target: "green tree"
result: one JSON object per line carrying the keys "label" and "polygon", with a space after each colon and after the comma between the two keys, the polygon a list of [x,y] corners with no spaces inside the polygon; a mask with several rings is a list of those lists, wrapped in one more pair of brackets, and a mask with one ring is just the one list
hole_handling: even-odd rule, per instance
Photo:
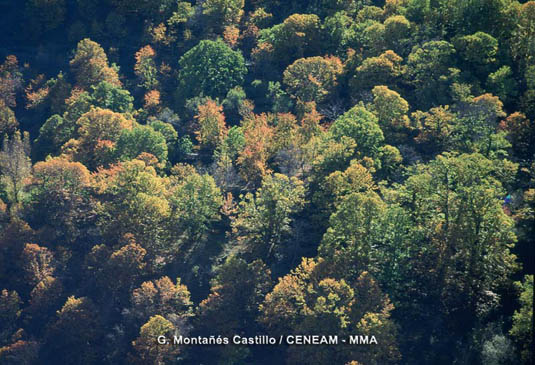
{"label": "green tree", "polygon": [[492,93],[500,98],[503,102],[507,104],[514,97],[518,95],[517,87],[517,83],[513,76],[513,72],[509,66],[501,66],[498,70],[494,72],[489,74],[487,80],[487,89]]}
{"label": "green tree", "polygon": [[209,231],[213,223],[217,222],[220,218],[220,209],[223,201],[220,189],[216,185],[214,179],[209,175],[205,174],[201,175],[194,171],[186,176],[182,177],[175,176],[170,191],[170,203],[172,226],[168,228],[179,238],[180,244],[180,248],[183,258],[188,258],[192,255],[197,255],[201,253],[201,249],[206,242],[206,235]]}
{"label": "green tree", "polygon": [[95,183],[96,193],[100,201],[100,221],[104,237],[110,242],[117,242],[123,239],[126,234],[131,234],[137,243],[147,250],[147,257],[148,261],[158,258],[161,266],[168,263],[169,257],[176,253],[176,242],[171,241],[167,226],[171,212],[169,202],[167,198],[169,179],[159,177],[153,167],[147,165],[144,161],[136,159],[135,160],[122,162],[108,169],[102,169],[95,176]]}
{"label": "green tree", "polygon": [[239,51],[234,51],[221,41],[217,41],[203,40],[198,44],[187,52],[180,58],[179,63],[180,69],[178,78],[179,86],[178,93],[183,100],[200,95],[208,96],[214,98],[224,98],[228,91],[234,87],[242,84],[247,71],[244,59],[242,55]]}
{"label": "green tree", "polygon": [[349,167],[343,171],[335,171],[326,176],[318,183],[318,187],[312,194],[312,201],[317,207],[317,213],[324,221],[328,221],[331,215],[346,196],[352,193],[371,193],[378,188],[375,185],[373,177],[370,170],[365,167],[356,160],[352,160]]}
{"label": "green tree", "polygon": [[517,343],[521,351],[521,357],[524,362],[527,363],[533,358],[533,307],[534,307],[533,300],[534,297],[533,292],[533,275],[526,275],[522,283],[518,282],[516,283],[520,292],[520,296],[519,301],[521,305],[520,309],[516,311],[513,316],[513,323],[510,334]]}
{"label": "green tree", "polygon": [[375,236],[378,232],[377,228],[386,209],[385,205],[377,194],[372,191],[368,191],[364,193],[356,192],[343,197],[336,210],[329,219],[329,227],[323,238],[319,251],[320,256],[333,260],[335,266],[348,278],[358,275],[364,271],[374,271],[374,243],[379,238]]}
{"label": "green tree", "polygon": [[39,135],[35,141],[32,149],[38,158],[44,158],[49,155],[57,155],[60,151],[62,146],[68,141],[75,136],[76,129],[76,125],[70,122],[56,113],[46,120],[46,122],[41,127],[39,131]]}
{"label": "green tree", "polygon": [[323,25],[323,31],[326,38],[325,47],[334,54],[341,54],[346,48],[353,34],[351,27],[353,20],[346,12],[337,12],[336,13],[325,18]]}
{"label": "green tree", "polygon": [[323,18],[328,15],[345,12],[352,14],[356,9],[358,5],[354,0],[316,0],[310,2],[307,9],[310,13],[314,13],[319,15]]}
{"label": "green tree", "polygon": [[429,154],[438,153],[448,150],[453,146],[455,125],[458,121],[457,115],[447,106],[443,107],[432,108],[427,112],[417,111],[412,114],[412,118],[418,130],[418,134],[415,138],[415,140],[418,144],[422,144],[424,150]]}
{"label": "green tree", "polygon": [[133,98],[128,91],[121,88],[121,87],[104,80],[96,85],[91,87],[91,104],[102,109],[108,109],[118,113],[124,113],[131,112],[133,107]]}
{"label": "green tree", "polygon": [[511,45],[513,57],[519,62],[521,66],[525,67],[532,64],[535,54],[533,43],[535,39],[535,1],[528,1],[521,6],[518,10],[517,24],[513,27]]}
{"label": "green tree", "polygon": [[377,116],[379,124],[386,137],[387,142],[394,144],[402,143],[407,141],[410,130],[410,121],[407,115],[409,108],[408,102],[404,99],[395,91],[391,90],[385,86],[377,86],[373,88],[372,93],[374,98],[371,107],[371,111]]}
{"label": "green tree", "polygon": [[15,204],[19,202],[20,194],[22,191],[24,183],[24,179],[30,175],[31,171],[31,162],[29,156],[30,152],[29,137],[28,132],[25,132],[23,137],[19,131],[16,131],[11,138],[4,137],[2,148],[0,151],[0,175],[1,179],[7,186],[10,199]]}
{"label": "green tree", "polygon": [[454,74],[453,67],[453,58],[455,51],[454,46],[445,41],[431,41],[423,44],[421,47],[414,47],[407,60],[406,70],[405,75],[407,83],[413,86],[414,90],[415,98],[418,98],[418,105],[427,106],[444,104],[448,104],[449,99],[447,98],[449,85],[447,81],[451,81]]}
{"label": "green tree", "polygon": [[[264,297],[273,288],[269,270],[261,260],[256,260],[249,264],[235,256],[230,256],[222,265],[217,268],[216,275],[212,281],[209,296],[199,304],[197,320],[195,326],[196,332],[206,335],[217,333],[223,336],[232,336],[236,333],[241,333],[253,336],[260,331],[256,319],[260,312],[258,308]],[[243,360],[251,355],[252,349],[241,346],[228,345],[204,350],[201,358],[213,361],[217,359],[222,362],[236,361]]]}
{"label": "green tree", "polygon": [[330,127],[329,133],[336,141],[340,141],[344,137],[351,137],[356,144],[356,155],[361,158],[365,157],[374,158],[378,156],[379,150],[384,140],[384,136],[379,124],[376,116],[360,105],[356,105],[337,119]]}
{"label": "green tree", "polygon": [[399,201],[409,209],[413,230],[411,234],[417,245],[422,245],[412,254],[422,258],[414,263],[415,267],[413,273],[425,276],[437,284],[426,288],[423,295],[431,296],[443,306],[442,315],[447,317],[449,331],[462,331],[469,327],[486,312],[480,312],[478,303],[482,303],[489,294],[499,291],[507,282],[509,276],[516,268],[516,257],[509,251],[516,240],[513,221],[504,211],[502,204],[505,194],[504,185],[511,181],[517,166],[505,160],[497,163],[478,154],[442,154],[427,165],[421,165],[407,181],[399,192]]}
{"label": "green tree", "polygon": [[143,153],[147,153],[151,154],[157,158],[160,166],[165,166],[167,162],[168,152],[168,147],[165,138],[161,133],[154,130],[151,126],[140,125],[130,129],[124,129],[121,133],[115,148],[115,153],[118,159],[122,161],[134,159]]}
{"label": "green tree", "polygon": [[261,31],[258,47],[253,52],[253,56],[258,58],[262,56],[263,52],[267,52],[267,57],[276,65],[283,69],[294,60],[305,57],[316,56],[319,52],[320,28],[320,20],[316,14],[294,14],[286,18],[283,23]]}
{"label": "green tree", "polygon": [[216,275],[212,282],[209,296],[199,304],[199,324],[209,333],[213,333],[215,329],[223,335],[229,335],[243,331],[254,333],[250,326],[255,326],[255,320],[259,313],[258,306],[272,287],[270,271],[260,259],[248,264],[235,256],[230,256],[217,270]]}
{"label": "green tree", "polygon": [[203,12],[208,18],[208,26],[213,27],[216,33],[220,33],[226,26],[234,25],[238,24],[243,14],[244,0],[207,0],[202,4]]}
{"label": "green tree", "polygon": [[385,29],[385,36],[387,43],[391,49],[398,50],[403,50],[400,46],[403,41],[410,37],[411,33],[411,25],[409,21],[402,15],[395,15],[386,19],[384,23]]}
{"label": "green tree", "polygon": [[139,50],[135,55],[136,63],[134,67],[134,71],[139,80],[139,86],[143,87],[147,90],[152,90],[156,88],[159,84],[157,76],[158,76],[158,69],[155,61],[156,53],[153,48],[149,44]]}
{"label": "green tree", "polygon": [[457,50],[462,58],[466,63],[477,71],[481,72],[487,70],[483,67],[493,63],[496,61],[496,57],[498,50],[498,40],[490,35],[483,32],[478,32],[472,35],[468,35],[461,37],[455,42]]}
{"label": "green tree", "polygon": [[260,257],[271,263],[282,244],[291,236],[293,216],[304,208],[305,200],[305,189],[302,182],[294,177],[290,178],[281,174],[267,175],[262,181],[262,185],[255,194],[248,193],[240,203],[237,214],[232,223],[233,232],[239,242],[245,245],[244,249],[255,257]]}
{"label": "green tree", "polygon": [[287,350],[287,362],[291,364],[299,364],[312,358],[322,363],[330,362],[345,363],[353,359],[369,364],[380,364],[396,363],[399,356],[396,340],[396,329],[389,315],[393,308],[387,296],[382,293],[378,285],[368,273],[362,273],[355,281],[346,281],[345,279],[329,276],[327,263],[322,259],[304,259],[299,266],[289,274],[281,278],[279,282],[267,296],[260,307],[261,313],[259,320],[275,335],[287,333],[320,333],[324,335],[336,334],[340,336],[348,335],[356,331],[363,334],[374,335],[383,340],[378,351],[373,351],[370,347],[358,350],[353,346],[340,344],[335,351],[333,346],[290,346]]}
{"label": "green tree", "polygon": [[11,136],[17,129],[19,124],[16,118],[14,113],[4,102],[0,100],[0,137],[3,140],[5,136]]}
{"label": "green tree", "polygon": [[453,133],[455,146],[459,151],[474,152],[478,152],[488,157],[499,157],[507,155],[505,150],[509,145],[505,138],[504,132],[498,130],[498,123],[500,119],[506,115],[503,109],[503,103],[495,96],[491,94],[484,94],[466,101],[464,111],[458,114],[458,121],[454,125]]}

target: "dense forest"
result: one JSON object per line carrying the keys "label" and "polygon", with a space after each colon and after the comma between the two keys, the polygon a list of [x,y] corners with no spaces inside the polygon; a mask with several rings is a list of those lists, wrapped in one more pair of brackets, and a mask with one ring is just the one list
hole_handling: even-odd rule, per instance
{"label": "dense forest", "polygon": [[[533,283],[535,244],[535,1],[489,0],[0,0],[0,364],[345,364],[358,365],[419,364],[534,364]],[[232,337],[249,338],[266,335],[275,337],[292,335],[375,336],[377,344],[301,345],[233,344]],[[230,338],[230,344],[157,343],[159,338]]]}

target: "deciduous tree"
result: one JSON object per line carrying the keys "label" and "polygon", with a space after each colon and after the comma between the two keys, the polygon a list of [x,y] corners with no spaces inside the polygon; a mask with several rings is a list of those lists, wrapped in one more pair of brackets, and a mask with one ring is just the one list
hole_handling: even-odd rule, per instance
{"label": "deciduous tree", "polygon": [[353,283],[341,278],[330,277],[326,272],[325,262],[321,258],[316,260],[312,259],[303,259],[301,265],[280,280],[271,293],[268,294],[260,307],[261,313],[260,320],[273,334],[294,333],[320,333],[324,335],[335,334],[341,335],[359,331],[364,334],[379,334],[383,340],[380,352],[367,349],[358,350],[351,346],[342,344],[335,352],[331,346],[303,346],[287,347],[287,361],[292,364],[298,364],[313,358],[322,363],[332,361],[344,363],[356,358],[364,363],[395,363],[399,356],[399,352],[395,338],[396,334],[395,327],[389,317],[393,308],[387,296],[381,293],[380,288],[368,273],[362,273]]}
{"label": "deciduous tree", "polygon": [[291,94],[303,102],[309,102],[313,101],[317,103],[324,101],[327,97],[332,97],[337,85],[337,78],[342,73],[343,67],[341,61],[335,57],[312,57],[310,58],[303,58],[296,61],[285,70],[284,75],[284,82],[287,86]]}
{"label": "deciduous tree", "polygon": [[276,253],[291,234],[291,225],[293,221],[293,215],[302,210],[305,202],[304,198],[305,190],[302,182],[295,177],[291,178],[281,174],[268,175],[262,180],[262,185],[255,194],[248,193],[239,205],[238,212],[232,223],[233,231],[238,241],[245,245],[244,249],[254,257],[260,257],[271,263]]}
{"label": "deciduous tree", "polygon": [[183,55],[179,60],[180,70],[178,78],[179,86],[178,93],[184,100],[201,95],[208,96],[214,98],[224,98],[230,89],[243,83],[245,75],[247,71],[244,59],[242,55],[239,51],[234,51],[221,41],[217,41],[203,40]]}
{"label": "deciduous tree", "polygon": [[109,66],[107,55],[99,44],[87,38],[79,42],[74,56],[70,61],[70,67],[76,78],[77,86],[87,90],[91,86],[96,85],[102,81],[106,81],[113,85],[122,86],[116,69]]}
{"label": "deciduous tree", "polygon": [[180,350],[174,344],[166,344],[162,345],[157,343],[158,336],[164,336],[169,339],[172,339],[176,332],[173,324],[160,315],[155,315],[148,320],[140,329],[139,337],[134,341],[132,343],[136,354],[130,357],[130,361],[136,364],[145,364],[149,363],[154,364],[164,364],[175,359]]}
{"label": "deciduous tree", "polygon": [[124,130],[132,129],[132,121],[126,118],[122,114],[116,113],[106,109],[94,108],[80,117],[77,122],[78,130],[78,138],[74,145],[74,157],[91,169],[95,169],[99,166],[106,166],[113,161],[113,153],[116,143]]}
{"label": "deciduous tree", "polygon": [[533,276],[526,275],[522,283],[517,282],[518,287],[520,290],[520,297],[519,299],[521,306],[519,310],[515,311],[513,318],[513,325],[510,331],[510,333],[518,344],[521,350],[521,359],[527,363],[532,358],[534,349],[531,345],[533,341],[533,300]]}
{"label": "deciduous tree", "polygon": [[28,132],[25,132],[23,137],[19,131],[16,131],[11,138],[4,136],[2,148],[0,151],[0,176],[7,185],[10,198],[13,203],[19,203],[19,196],[23,188],[24,182],[31,172],[31,162],[29,157],[30,153],[29,136]]}
{"label": "deciduous tree", "polygon": [[219,105],[213,100],[207,100],[205,104],[199,105],[197,114],[195,118],[198,124],[198,128],[195,132],[198,141],[199,141],[201,150],[205,151],[210,154],[223,143],[227,133],[227,127],[225,123],[225,116],[223,113],[223,107]]}

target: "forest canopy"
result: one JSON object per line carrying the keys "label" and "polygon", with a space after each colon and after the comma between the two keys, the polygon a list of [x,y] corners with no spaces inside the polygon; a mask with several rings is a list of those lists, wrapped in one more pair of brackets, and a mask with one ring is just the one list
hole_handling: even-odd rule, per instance
{"label": "forest canopy", "polygon": [[[535,265],[535,1],[499,0],[190,0],[27,0],[0,2],[0,304],[0,364],[8,364],[416,364],[533,364],[535,353],[533,281]],[[302,346],[283,343],[275,347],[231,342],[234,337],[301,335],[372,336],[378,344]],[[159,343],[160,338],[229,338],[231,343],[218,346]]]}

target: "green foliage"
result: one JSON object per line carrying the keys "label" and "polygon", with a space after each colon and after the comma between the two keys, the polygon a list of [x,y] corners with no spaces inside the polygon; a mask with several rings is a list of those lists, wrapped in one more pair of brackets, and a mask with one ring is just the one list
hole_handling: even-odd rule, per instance
{"label": "green foliage", "polygon": [[386,136],[387,140],[392,143],[402,141],[405,139],[403,135],[406,134],[409,128],[409,120],[407,114],[409,109],[409,105],[406,100],[401,97],[398,93],[385,86],[375,86],[372,91],[374,98],[371,108],[374,113],[377,117],[382,130]]}
{"label": "green foliage", "polygon": [[23,184],[23,180],[28,177],[31,171],[31,162],[29,156],[30,152],[29,135],[26,131],[22,137],[20,131],[16,131],[12,137],[4,136],[2,147],[0,151],[0,178],[7,186],[10,201],[14,203],[19,202],[20,194],[22,192]]}
{"label": "green foliage", "polygon": [[9,136],[13,134],[19,125],[14,113],[9,107],[2,102],[0,102],[0,138],[4,138],[7,134]]}
{"label": "green foliage", "polygon": [[498,122],[499,118],[504,117],[503,104],[498,98],[490,94],[484,94],[471,100],[466,107],[465,111],[460,115],[454,129],[456,148],[461,151],[474,152],[481,153],[488,157],[491,156],[506,156],[505,149],[509,146],[507,141],[504,138],[503,132],[497,130]]}
{"label": "green foliage", "polygon": [[295,178],[289,178],[283,174],[267,175],[262,181],[262,185],[255,195],[247,194],[239,205],[238,212],[232,223],[233,232],[239,242],[243,242],[246,251],[251,252],[254,257],[259,257],[268,261],[272,260],[280,245],[284,243],[291,233],[291,226],[293,219],[293,215],[302,210],[305,202],[304,198],[305,190],[302,182]]}
{"label": "green foliage", "polygon": [[429,0],[409,0],[407,6],[407,15],[410,20],[415,21],[421,24],[429,14],[431,9],[430,5],[431,1]]}
{"label": "green foliage", "polygon": [[220,219],[219,213],[222,203],[222,196],[212,177],[208,175],[201,175],[197,173],[192,173],[177,181],[174,187],[170,198],[171,208],[171,215],[175,225],[174,229],[178,231],[184,238],[187,243],[191,243],[202,238],[202,235],[206,233],[212,223]]}
{"label": "green foliage", "polygon": [[228,91],[226,96],[222,103],[224,110],[226,119],[230,121],[238,121],[241,116],[241,111],[242,111],[246,101],[246,94],[243,88],[238,86]]}
{"label": "green foliage", "polygon": [[149,153],[156,157],[159,163],[163,166],[165,165],[167,161],[168,151],[167,142],[162,133],[156,131],[150,126],[138,126],[131,129],[127,129],[122,131],[115,148],[115,152],[118,159],[123,161],[133,159],[137,157],[142,153]]}
{"label": "green foliage", "polygon": [[533,329],[532,325],[533,321],[533,276],[526,275],[522,283],[518,282],[516,283],[520,292],[520,296],[519,301],[521,306],[519,310],[514,312],[513,321],[513,325],[510,331],[511,335],[519,345],[521,352],[522,361],[528,362],[532,358],[534,349],[530,344],[533,338]]}
{"label": "green foliage", "polygon": [[313,332],[345,334],[357,330],[367,334],[380,333],[384,341],[381,345],[381,351],[357,350],[349,346],[343,346],[335,352],[331,346],[324,346],[319,350],[314,350],[309,346],[288,347],[288,363],[298,364],[313,355],[322,362],[335,360],[340,363],[345,363],[353,359],[370,363],[394,363],[399,356],[395,336],[395,328],[389,318],[392,307],[387,296],[382,294],[376,282],[366,273],[362,273],[357,280],[351,282],[326,275],[324,262],[321,258],[316,260],[304,258],[300,266],[281,279],[272,292],[268,294],[260,308],[262,313],[260,321],[275,335],[291,332],[300,333]]}
{"label": "green foliage", "polygon": [[317,55],[320,37],[320,21],[317,15],[313,14],[293,14],[282,23],[261,31],[258,51],[262,50],[262,46],[270,53],[269,57],[284,68],[294,60],[305,57],[313,56]]}
{"label": "green foliage", "polygon": [[91,87],[91,104],[98,107],[120,113],[124,113],[132,111],[133,105],[133,98],[128,91],[121,88],[106,81],[102,81],[97,85]]}
{"label": "green foliage", "polygon": [[350,27],[352,23],[352,19],[344,12],[337,12],[331,16],[327,17],[324,21],[323,25],[324,31],[325,36],[328,40],[327,44],[329,45],[332,52],[337,54],[342,52],[347,46],[348,43],[352,36],[352,33]]}
{"label": "green foliage", "polygon": [[157,256],[164,258],[177,251],[176,242],[169,242],[169,237],[167,233],[167,224],[171,211],[166,195],[167,191],[167,180],[157,176],[155,169],[139,159],[122,163],[107,170],[102,170],[95,176],[95,183],[98,188],[97,192],[104,197],[100,209],[100,223],[105,237],[111,240],[120,240],[127,234],[131,234],[135,240],[146,250],[149,258]]}
{"label": "green foliage", "polygon": [[448,84],[451,80],[453,73],[452,69],[453,65],[452,58],[455,53],[454,46],[445,41],[431,41],[424,44],[420,47],[415,47],[408,57],[405,76],[408,82],[415,88],[414,93],[418,99],[418,104],[426,106],[440,104],[447,104],[448,100],[447,96],[448,90]]}
{"label": "green foliage", "polygon": [[[0,68],[0,237],[0,363],[13,364],[297,364],[526,364],[531,353],[531,313],[535,160],[535,2],[514,0],[198,0],[28,0],[1,2],[0,37],[5,58]],[[159,345],[156,336],[236,336],[307,334],[338,335],[340,340],[356,334],[377,336],[377,346],[255,346],[251,345],[195,346]]]}
{"label": "green foliage", "polygon": [[235,126],[228,130],[227,136],[223,142],[219,151],[216,151],[216,153],[223,154],[227,156],[234,161],[243,149],[245,145],[245,137],[243,133],[243,128]]}
{"label": "green foliage", "polygon": [[497,39],[483,32],[478,32],[474,34],[460,37],[457,42],[457,48],[462,58],[467,62],[478,65],[483,65],[493,63],[498,50],[498,43]]}
{"label": "green foliage", "polygon": [[383,133],[378,123],[377,117],[360,105],[357,105],[341,116],[334,122],[329,130],[330,135],[338,142],[344,137],[352,138],[356,144],[356,148],[357,156],[374,158],[377,157],[379,149],[384,140]]}
{"label": "green foliage", "polygon": [[402,15],[393,15],[385,20],[384,24],[385,28],[385,40],[389,48],[394,50],[398,52],[404,51],[404,46],[407,42],[411,35],[411,25],[409,21]]}
{"label": "green foliage", "polygon": [[517,88],[517,84],[513,77],[512,69],[508,66],[502,66],[495,72],[488,75],[487,83],[489,91],[498,96],[502,101],[506,102],[510,101],[510,99],[515,97],[518,93]]}
{"label": "green foliage", "polygon": [[[498,164],[478,154],[464,155],[443,154],[426,166],[420,166],[417,173],[408,179],[402,191],[402,202],[410,202],[415,230],[414,237],[422,237],[427,243],[421,248],[427,251],[426,256],[435,263],[437,269],[433,275],[443,286],[441,290],[442,300],[446,310],[458,325],[467,320],[476,320],[475,304],[490,291],[495,291],[516,267],[515,256],[509,251],[516,239],[512,219],[502,210],[502,203],[505,193],[503,187],[515,173],[516,167],[513,163]],[[459,294],[465,299],[463,303],[458,303]],[[478,285],[465,285],[468,281]]]}
{"label": "green foliage", "polygon": [[373,267],[377,253],[373,252],[375,244],[379,239],[381,223],[381,218],[384,214],[386,207],[377,194],[369,191],[365,193],[355,192],[343,197],[336,210],[329,220],[329,227],[323,238],[318,253],[323,257],[334,260],[336,269],[346,277],[352,277],[364,271],[378,272],[378,268]]}
{"label": "green foliage", "polygon": [[209,18],[208,22],[213,24],[216,28],[216,30],[220,30],[227,26],[237,24],[243,14],[244,0],[207,0],[202,4],[203,14]]}
{"label": "green foliage", "polygon": [[[256,319],[259,314],[259,306],[265,296],[273,286],[269,270],[260,259],[249,264],[235,256],[231,256],[218,268],[217,273],[212,283],[209,296],[199,304],[198,325],[201,332],[208,334],[216,331],[222,335],[231,336],[235,333],[254,334],[257,329]],[[244,357],[242,353],[249,354],[250,350],[240,346],[230,345],[208,349],[202,358],[213,359],[218,357],[222,361],[232,361],[233,356]]]}
{"label": "green foliage", "polygon": [[189,137],[190,136],[184,136],[179,139],[177,147],[177,153],[179,157],[180,158],[184,158],[188,155],[192,153],[193,149],[193,143]]}
{"label": "green foliage", "polygon": [[73,137],[74,137],[76,128],[74,124],[70,123],[59,115],[55,114],[48,119],[47,120],[40,129],[38,138],[34,141],[34,153],[39,157],[43,158],[49,155],[57,155],[63,145]]}
{"label": "green foliage", "polygon": [[187,52],[181,57],[179,62],[180,70],[178,79],[179,85],[178,93],[183,100],[196,96],[203,95],[215,98],[222,98],[234,87],[242,84],[247,71],[244,59],[242,55],[239,51],[234,51],[221,41],[214,41],[204,40]]}

